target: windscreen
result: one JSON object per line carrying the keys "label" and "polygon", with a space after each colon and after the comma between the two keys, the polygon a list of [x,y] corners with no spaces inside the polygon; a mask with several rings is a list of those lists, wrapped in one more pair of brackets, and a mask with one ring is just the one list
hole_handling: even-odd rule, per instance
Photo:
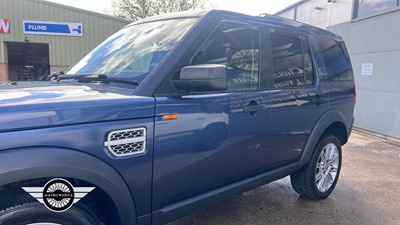
{"label": "windscreen", "polygon": [[180,40],[183,36],[196,21],[196,18],[187,18],[185,19],[178,19],[157,21],[129,26],[123,29],[110,37],[81,60],[65,73],[74,75],[89,74],[104,74],[110,77],[115,77],[135,80],[139,82],[143,80],[148,73],[158,65],[161,60]]}

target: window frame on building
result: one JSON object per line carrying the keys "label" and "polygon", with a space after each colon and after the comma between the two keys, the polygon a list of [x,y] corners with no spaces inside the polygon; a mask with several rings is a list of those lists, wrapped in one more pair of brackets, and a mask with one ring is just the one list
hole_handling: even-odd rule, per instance
{"label": "window frame on building", "polygon": [[399,9],[400,5],[400,0],[390,0],[392,1],[396,4],[394,7],[390,7],[380,10],[373,10],[370,12],[360,15],[359,10],[360,7],[359,0],[354,0],[353,3],[353,14],[352,18],[355,19],[364,18],[377,15],[383,14],[394,10]]}

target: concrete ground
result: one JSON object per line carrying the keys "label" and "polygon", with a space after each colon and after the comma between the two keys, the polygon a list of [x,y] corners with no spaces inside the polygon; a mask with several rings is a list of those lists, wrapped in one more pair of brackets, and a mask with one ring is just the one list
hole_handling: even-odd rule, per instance
{"label": "concrete ground", "polygon": [[343,161],[341,174],[335,190],[325,201],[314,201],[300,198],[291,187],[288,177],[224,201],[216,205],[174,221],[168,225],[264,225],[268,224],[279,225],[295,225],[346,224],[374,225],[378,224],[393,225],[400,225],[400,143],[393,142],[366,134],[354,131],[348,143],[343,148]]}

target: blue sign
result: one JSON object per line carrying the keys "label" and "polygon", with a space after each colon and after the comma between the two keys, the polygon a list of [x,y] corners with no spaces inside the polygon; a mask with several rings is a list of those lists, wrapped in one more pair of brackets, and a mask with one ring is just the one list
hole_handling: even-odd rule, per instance
{"label": "blue sign", "polygon": [[72,36],[83,36],[82,23],[65,23],[51,22],[29,21],[23,21],[24,34],[32,34],[51,35]]}

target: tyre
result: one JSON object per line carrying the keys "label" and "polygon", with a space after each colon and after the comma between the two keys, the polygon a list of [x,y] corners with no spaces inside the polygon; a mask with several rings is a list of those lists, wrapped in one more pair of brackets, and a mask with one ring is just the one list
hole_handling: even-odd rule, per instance
{"label": "tyre", "polygon": [[48,209],[42,204],[38,202],[28,203],[21,205],[19,205],[0,211],[0,225],[34,225],[38,224],[55,225],[99,225],[100,223],[95,217],[88,213],[78,208],[73,206],[65,212],[61,212],[57,213],[53,212]]}
{"label": "tyre", "polygon": [[300,170],[291,175],[291,184],[295,191],[304,197],[317,200],[321,200],[328,197],[334,189],[339,177],[341,166],[342,156],[341,145],[338,139],[332,135],[328,135],[321,139],[318,143],[316,147],[309,163]]}

